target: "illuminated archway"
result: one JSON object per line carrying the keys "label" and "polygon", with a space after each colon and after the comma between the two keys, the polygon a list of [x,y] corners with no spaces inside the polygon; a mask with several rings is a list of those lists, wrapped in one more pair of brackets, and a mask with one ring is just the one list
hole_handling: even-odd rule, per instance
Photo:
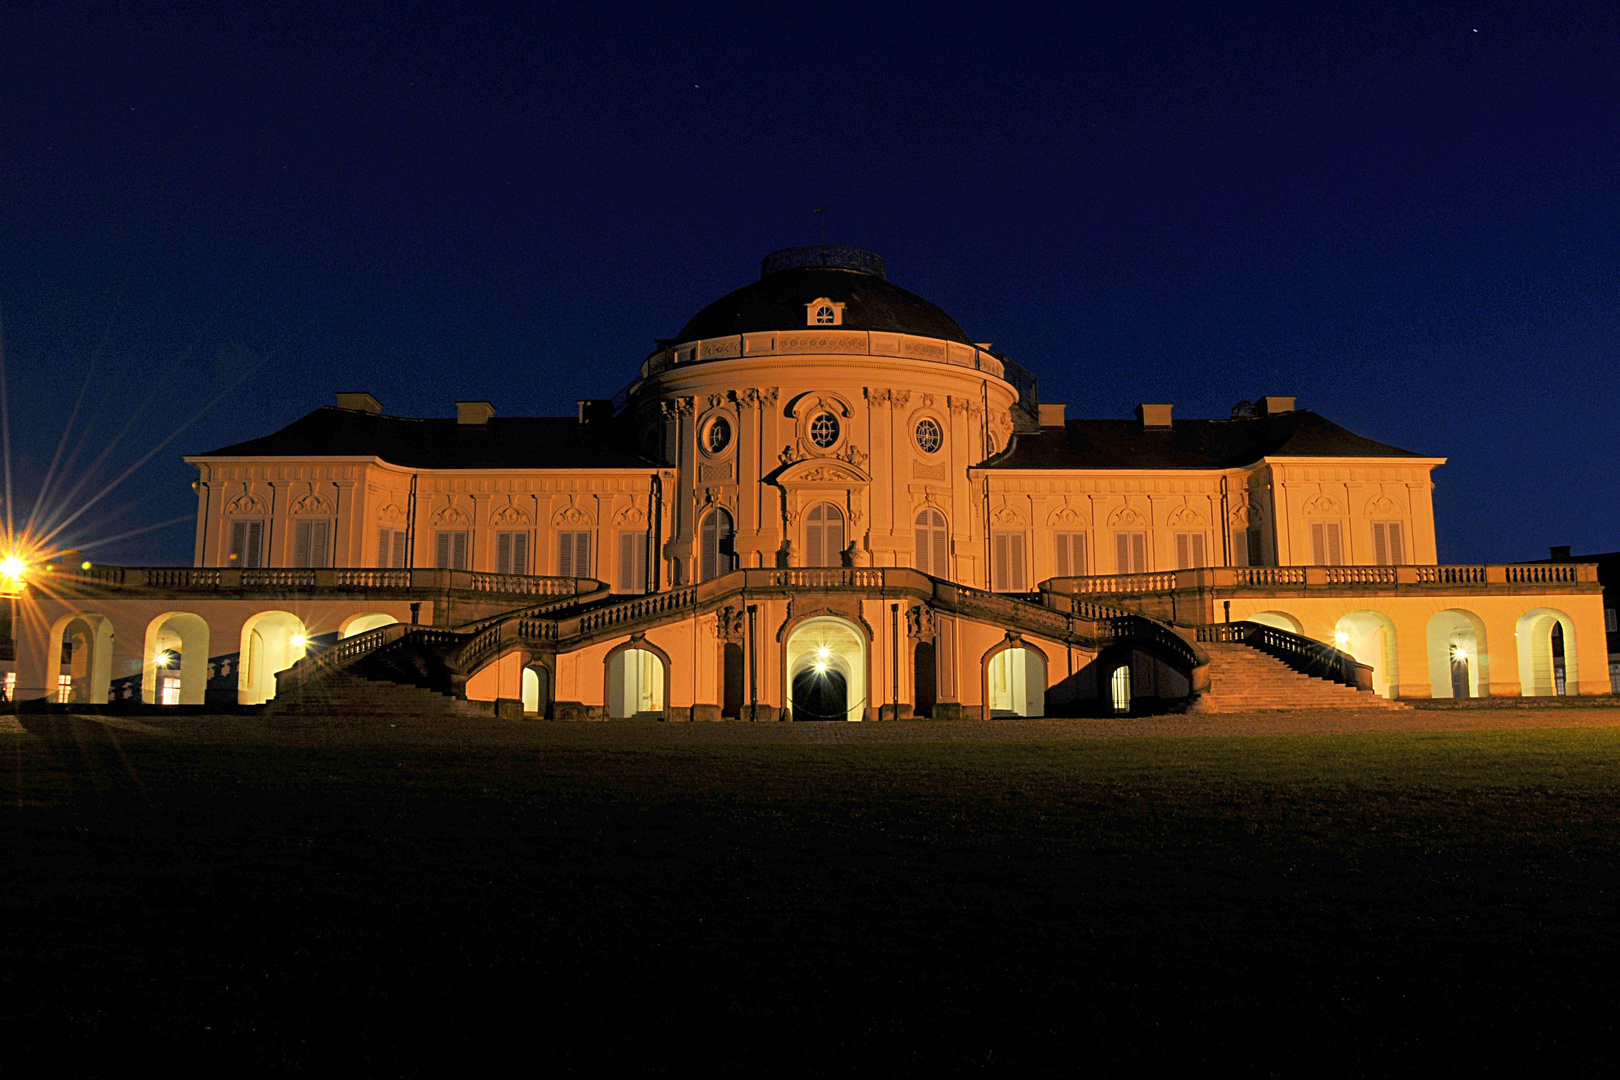
{"label": "illuminated archway", "polygon": [[111,621],[103,615],[83,612],[60,619],[52,628],[48,648],[52,662],[51,671],[55,673],[47,700],[60,703],[104,704],[108,701],[112,667],[113,633]]}
{"label": "illuminated archway", "polygon": [[308,643],[307,629],[299,618],[285,611],[267,611],[253,616],[243,626],[238,671],[238,701],[242,704],[261,704],[273,699],[277,693],[276,673],[291,667],[306,654]]}
{"label": "illuminated archway", "polygon": [[544,665],[536,663],[526,666],[522,671],[521,694],[524,714],[545,717],[549,711],[551,696],[551,672]]}
{"label": "illuminated archway", "polygon": [[1539,608],[1525,612],[1516,622],[1516,636],[1521,692],[1522,696],[1555,696],[1559,694],[1560,672],[1552,641],[1554,627],[1560,629],[1562,640],[1562,682],[1566,693],[1578,686],[1577,655],[1574,623],[1567,614],[1556,609]]}
{"label": "illuminated archway", "polygon": [[201,616],[186,612],[170,612],[159,615],[148,623],[143,658],[142,698],[147,704],[203,704],[205,700],[209,655],[209,626]]}
{"label": "illuminated archway", "polygon": [[667,716],[668,702],[668,655],[638,636],[612,650],[606,658],[604,704],[609,718],[629,718],[639,714],[660,713]]}
{"label": "illuminated archway", "polygon": [[983,688],[986,716],[1021,717],[1044,716],[1047,666],[1045,655],[1020,639],[1010,638],[1005,642],[990,650],[983,659]]}
{"label": "illuminated archway", "polygon": [[396,617],[381,613],[364,613],[349,617],[340,624],[340,638],[349,638],[381,627],[395,624],[400,621]]}
{"label": "illuminated archway", "polygon": [[1287,613],[1278,611],[1268,611],[1248,616],[1246,620],[1252,622],[1297,634],[1303,634],[1303,627],[1300,621]]}
{"label": "illuminated archway", "polygon": [[1458,609],[1449,609],[1433,615],[1427,626],[1427,650],[1432,696],[1438,698],[1469,698],[1490,696],[1487,651],[1484,622],[1472,612]]}
{"label": "illuminated archway", "polygon": [[1340,618],[1336,625],[1332,644],[1338,649],[1351,655],[1358,663],[1365,664],[1372,668],[1372,688],[1375,693],[1386,698],[1394,697],[1399,685],[1397,665],[1396,634],[1393,622],[1388,616],[1376,611],[1363,610],[1348,613]]}
{"label": "illuminated archway", "polygon": [[[794,714],[796,689],[801,703],[808,701],[812,680],[822,679],[828,683],[828,690],[816,692],[816,699],[825,702],[834,690],[833,682],[843,680],[844,720],[857,721],[864,717],[867,701],[867,635],[864,629],[850,620],[834,616],[818,616],[805,620],[794,627],[786,642],[785,674],[787,686],[784,701],[790,713]],[[793,719],[809,719],[792,714]]]}

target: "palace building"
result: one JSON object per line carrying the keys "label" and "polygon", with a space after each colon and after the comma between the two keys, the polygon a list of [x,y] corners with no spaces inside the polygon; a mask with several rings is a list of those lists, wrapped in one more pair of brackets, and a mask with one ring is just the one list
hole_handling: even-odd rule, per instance
{"label": "palace building", "polygon": [[1039,398],[1036,377],[924,299],[888,281],[882,259],[854,249],[815,246],[768,256],[760,279],[712,302],[644,359],[626,390],[562,418],[501,417],[489,402],[457,401],[455,418],[393,417],[372,394],[350,391],[272,435],[186,458],[198,471],[194,567],[35,567],[15,620],[14,700],[87,704],[257,706],[366,713],[402,708],[552,717],[783,720],[1076,715],[1180,709],[1399,707],[1402,699],[1609,693],[1602,591],[1592,564],[1437,565],[1432,497],[1435,458],[1360,437],[1283,394],[1262,395],[1213,420],[1177,417],[1170,403],[1143,403],[1131,418],[1081,419]]}

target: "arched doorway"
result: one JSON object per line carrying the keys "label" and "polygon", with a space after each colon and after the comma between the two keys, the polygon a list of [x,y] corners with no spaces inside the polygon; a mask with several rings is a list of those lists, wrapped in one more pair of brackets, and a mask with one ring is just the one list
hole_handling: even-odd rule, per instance
{"label": "arched doorway", "polygon": [[393,616],[381,613],[364,613],[349,617],[340,626],[340,638],[349,638],[385,626],[396,624],[399,620]]}
{"label": "arched doorway", "polygon": [[63,620],[56,627],[51,638],[51,656],[59,661],[55,683],[47,699],[59,703],[105,704],[108,700],[112,666],[113,636],[112,624],[104,615],[81,613]]}
{"label": "arched doorway", "polygon": [[925,508],[915,517],[916,566],[922,573],[941,578],[949,579],[948,532],[945,516],[937,509]]}
{"label": "arched doorway", "polygon": [[721,713],[723,717],[738,719],[742,718],[745,692],[745,673],[743,648],[736,642],[724,642],[722,650],[722,694]]}
{"label": "arched doorway", "polygon": [[839,507],[831,503],[819,503],[809,509],[805,518],[805,556],[804,565],[808,567],[835,567],[841,565],[841,556],[845,546],[844,531],[844,515]]}
{"label": "arched doorway", "polygon": [[1355,611],[1342,616],[1336,624],[1333,643],[1336,648],[1351,655],[1359,663],[1372,667],[1373,691],[1380,696],[1391,698],[1395,696],[1399,685],[1396,656],[1396,634],[1393,622],[1383,613],[1372,611]]}
{"label": "arched doorway", "polygon": [[787,698],[792,720],[829,719],[861,720],[865,715],[867,692],[867,634],[863,628],[849,620],[834,616],[818,616],[798,624],[786,640]]}
{"label": "arched doorway", "polygon": [[205,700],[209,653],[209,627],[201,616],[185,612],[173,612],[157,616],[148,625],[143,663],[142,696],[147,704],[202,704]]}
{"label": "arched doorway", "polygon": [[1431,694],[1435,698],[1471,698],[1488,696],[1490,691],[1486,667],[1485,632],[1483,621],[1472,612],[1450,608],[1431,617],[1426,630]]}
{"label": "arched doorway", "polygon": [[260,612],[247,620],[243,627],[238,672],[238,701],[242,704],[262,704],[273,699],[277,692],[276,673],[291,667],[306,655],[308,644],[307,628],[297,616],[284,611]]}
{"label": "arched doorway", "polygon": [[1302,626],[1301,622],[1285,612],[1275,611],[1267,611],[1247,616],[1247,621],[1297,634],[1302,634]]}
{"label": "arched doorway", "polygon": [[1516,625],[1521,692],[1522,696],[1556,696],[1568,692],[1569,686],[1578,686],[1577,655],[1573,622],[1567,614],[1556,609],[1538,608],[1520,615]]}
{"label": "arched doorway", "polygon": [[1126,662],[1115,667],[1109,677],[1109,696],[1111,711],[1117,714],[1128,714],[1132,706],[1132,677],[1130,664]]}
{"label": "arched doorway", "polygon": [[636,640],[615,650],[607,658],[605,705],[609,718],[626,718],[647,714],[665,714],[667,704],[667,683],[666,660],[662,653],[649,648],[644,641]]}
{"label": "arched doorway", "polygon": [[551,698],[549,669],[540,664],[530,664],[523,669],[521,683],[521,696],[524,714],[545,718],[549,716]]}
{"label": "arched doorway", "polygon": [[735,527],[731,514],[723,508],[715,508],[705,515],[700,532],[699,581],[707,581],[731,572],[737,569],[737,557],[735,551]]}
{"label": "arched doorway", "polygon": [[937,678],[935,645],[932,640],[918,641],[914,651],[913,680],[913,714],[920,717],[931,717],[937,702]]}
{"label": "arched doorway", "polygon": [[1039,717],[1045,714],[1046,657],[1038,650],[1020,641],[1012,641],[991,651],[984,660],[984,697],[987,714],[992,717]]}

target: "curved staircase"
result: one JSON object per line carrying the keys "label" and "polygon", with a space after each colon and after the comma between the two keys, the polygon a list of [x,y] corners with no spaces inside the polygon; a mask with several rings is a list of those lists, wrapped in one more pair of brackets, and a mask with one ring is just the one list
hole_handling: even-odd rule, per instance
{"label": "curved staircase", "polygon": [[1209,688],[1199,695],[1191,710],[1196,712],[1225,713],[1273,710],[1327,709],[1379,709],[1410,710],[1411,706],[1384,698],[1372,692],[1294,670],[1281,660],[1247,644],[1233,643],[1205,643],[1203,647],[1209,655]]}

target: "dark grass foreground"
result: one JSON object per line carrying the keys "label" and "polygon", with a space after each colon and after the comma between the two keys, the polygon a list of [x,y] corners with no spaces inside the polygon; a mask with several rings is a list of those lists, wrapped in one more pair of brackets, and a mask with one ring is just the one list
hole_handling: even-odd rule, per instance
{"label": "dark grass foreground", "polygon": [[241,721],[180,721],[144,732],[85,720],[40,717],[0,743],[5,779],[0,1051],[8,1075],[251,1072],[411,1076],[632,1071],[745,1075],[1207,1073],[1367,1075],[1515,1071],[1613,1076],[1620,1065],[1620,728],[1239,738],[991,741],[831,740],[548,725],[370,729]]}

